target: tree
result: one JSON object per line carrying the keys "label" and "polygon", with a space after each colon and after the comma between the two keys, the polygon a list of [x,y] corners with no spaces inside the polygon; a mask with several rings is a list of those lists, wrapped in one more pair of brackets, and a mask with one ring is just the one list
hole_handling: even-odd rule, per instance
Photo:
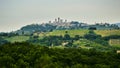
{"label": "tree", "polygon": [[64,40],[70,40],[71,39],[69,34],[65,34],[64,36]]}
{"label": "tree", "polygon": [[11,67],[11,64],[12,66],[15,61],[11,56],[2,56],[4,57],[0,57],[0,67],[2,68],[7,67],[7,68]]}
{"label": "tree", "polygon": [[76,64],[75,66],[74,64],[72,68],[83,68],[83,65],[81,64]]}
{"label": "tree", "polygon": [[93,30],[90,30],[89,33],[84,35],[85,38],[89,40],[94,40],[98,38],[101,38],[101,35],[99,35],[95,34]]}
{"label": "tree", "polygon": [[79,40],[80,36],[79,35],[75,35],[74,39],[77,40]]}
{"label": "tree", "polygon": [[51,57],[48,56],[48,54],[45,54],[38,59],[36,59],[35,66],[37,68],[43,68],[47,65],[53,62],[51,62]]}
{"label": "tree", "polygon": [[66,35],[68,32],[69,31],[65,31]]}
{"label": "tree", "polygon": [[2,45],[6,43],[8,43],[8,41],[3,39],[4,38],[0,37],[0,45]]}
{"label": "tree", "polygon": [[17,63],[17,66],[20,68],[29,68],[29,63],[25,62],[23,59],[19,59]]}
{"label": "tree", "polygon": [[94,27],[89,27],[89,30],[96,30],[98,28]]}

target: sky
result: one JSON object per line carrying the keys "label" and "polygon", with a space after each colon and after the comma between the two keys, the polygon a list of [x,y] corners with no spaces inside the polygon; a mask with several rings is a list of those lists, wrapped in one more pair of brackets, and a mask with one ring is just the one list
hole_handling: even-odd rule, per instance
{"label": "sky", "polygon": [[104,22],[111,23],[116,23],[120,22],[120,0],[0,0],[0,32],[8,32],[13,31],[19,29],[23,26],[27,25],[28,24],[39,23],[37,24],[44,23],[45,23],[51,20],[52,22],[55,18],[60,17],[63,19],[67,19],[69,21],[77,21],[86,23],[91,24],[92,24],[96,22],[102,23],[100,22],[106,23]]}

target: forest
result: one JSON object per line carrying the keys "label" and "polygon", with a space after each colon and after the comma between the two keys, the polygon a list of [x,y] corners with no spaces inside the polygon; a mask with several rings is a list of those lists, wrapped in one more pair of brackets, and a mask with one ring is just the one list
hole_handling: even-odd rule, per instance
{"label": "forest", "polygon": [[[0,35],[0,68],[120,68],[120,53],[117,53],[117,50],[120,50],[120,46],[116,47],[111,45],[109,42],[109,40],[114,39],[115,42],[116,38],[118,41],[120,38],[120,36],[118,35],[113,35],[103,36],[99,34],[95,33],[95,31],[93,30],[85,30],[87,33],[80,35],[75,34],[77,35],[70,36],[73,34],[69,31],[65,30],[63,35],[53,35],[45,36],[43,35],[42,37],[38,35],[22,36],[11,35],[7,36],[4,33],[1,37]],[[74,30],[78,32],[78,31],[80,30]],[[16,38],[17,39],[12,39],[12,38]],[[21,40],[23,40],[25,41],[21,41]],[[8,39],[5,38],[10,38]],[[16,40],[14,41],[11,40]],[[72,31],[74,31],[73,29]],[[17,40],[18,42],[16,42]],[[21,42],[19,42],[20,40]],[[10,42],[11,41],[13,42]]]}
{"label": "forest", "polygon": [[74,48],[63,48],[65,49],[59,48],[50,48],[45,46],[33,45],[26,42],[18,43],[17,42],[12,44],[11,43],[7,44],[5,44],[2,46],[0,46],[0,68],[120,68],[120,54],[118,54],[114,52],[103,52],[97,51],[94,49],[90,49]]}

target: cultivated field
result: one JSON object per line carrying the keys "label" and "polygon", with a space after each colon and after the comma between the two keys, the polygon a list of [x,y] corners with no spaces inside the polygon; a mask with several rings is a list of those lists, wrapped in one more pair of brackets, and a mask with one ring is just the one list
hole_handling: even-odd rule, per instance
{"label": "cultivated field", "polygon": [[23,42],[29,39],[29,36],[15,36],[11,37],[7,37],[5,38],[6,40],[12,42],[10,43],[19,42]]}
{"label": "cultivated field", "polygon": [[60,36],[60,35],[64,36],[66,33],[66,31],[67,31],[70,36],[73,37],[76,35],[84,36],[85,34],[89,32],[89,30],[55,30],[53,32],[49,32],[45,34],[48,36],[52,35],[53,37],[53,35]]}
{"label": "cultivated field", "polygon": [[120,39],[110,39],[109,42],[109,44],[115,47],[120,47]]}
{"label": "cultivated field", "polygon": [[120,35],[120,30],[95,30],[94,32],[97,34],[104,36],[115,35]]}
{"label": "cultivated field", "polygon": [[[85,34],[89,32],[89,30],[83,30],[80,29],[76,30],[55,30],[51,32],[44,32],[39,34],[39,39],[43,38],[45,36],[60,36],[60,35],[64,36],[66,33],[66,31],[67,31],[68,34],[72,37],[74,37],[76,35],[84,36]],[[104,36],[115,35],[120,35],[120,30],[95,30],[94,32],[97,34],[102,35],[104,38]],[[11,37],[5,37],[5,39],[13,43],[14,42],[22,42],[28,40],[30,36],[15,36]]]}
{"label": "cultivated field", "polygon": [[[50,35],[55,36],[60,36],[60,35],[64,36],[65,32],[67,31],[70,36],[73,37],[76,35],[84,36],[85,34],[89,32],[89,30],[54,30],[53,32],[49,32],[41,34],[41,36],[50,36]],[[104,37],[105,36],[116,35],[120,35],[120,30],[94,30],[95,33],[103,36]],[[43,35],[43,34],[44,34],[45,35]]]}

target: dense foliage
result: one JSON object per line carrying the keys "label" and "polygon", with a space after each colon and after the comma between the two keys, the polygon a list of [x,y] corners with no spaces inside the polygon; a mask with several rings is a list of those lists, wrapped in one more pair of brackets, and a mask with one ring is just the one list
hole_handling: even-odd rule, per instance
{"label": "dense foliage", "polygon": [[101,35],[96,34],[93,30],[90,30],[89,33],[84,35],[85,38],[87,39],[95,42],[105,46],[109,45],[108,40],[103,39],[101,36]]}
{"label": "dense foliage", "polygon": [[28,31],[32,32],[37,31],[42,31],[43,32],[50,31],[56,28],[57,27],[49,24],[42,25],[36,24],[31,24],[33,25],[28,25],[21,28],[22,31]]}
{"label": "dense foliage", "polygon": [[120,39],[120,35],[109,35],[111,36],[106,36],[102,38],[107,41],[111,39]]}
{"label": "dense foliage", "polygon": [[0,38],[0,45],[7,43],[9,42],[1,37]]}
{"label": "dense foliage", "polygon": [[84,49],[77,48],[66,48],[62,49],[58,48],[50,48],[41,46],[33,45],[32,45],[28,43],[15,43],[13,44],[7,44],[0,46],[0,68],[120,68],[120,54],[119,54],[112,52],[99,52],[93,49],[88,50]]}

